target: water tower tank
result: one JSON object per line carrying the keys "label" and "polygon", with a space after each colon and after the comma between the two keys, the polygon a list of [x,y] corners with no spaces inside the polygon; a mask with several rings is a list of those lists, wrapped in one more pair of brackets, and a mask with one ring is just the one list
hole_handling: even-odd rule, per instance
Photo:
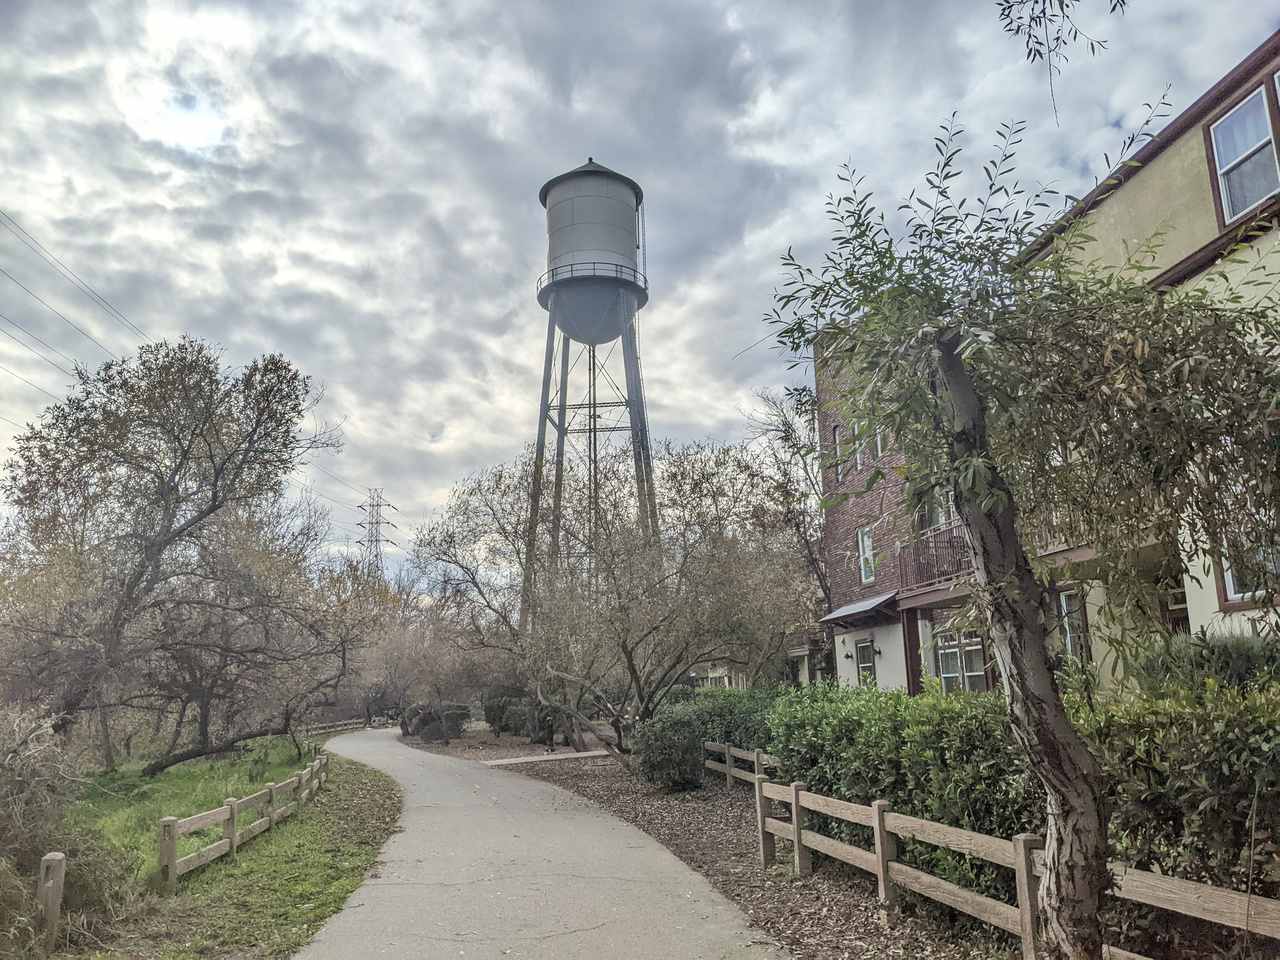
{"label": "water tower tank", "polygon": [[635,181],[589,159],[584,165],[550,179],[538,195],[547,212],[548,248],[547,272],[538,280],[537,301],[550,312],[557,327],[574,341],[598,346],[618,338],[648,298],[646,277],[636,268],[640,241],[637,216],[644,194]]}

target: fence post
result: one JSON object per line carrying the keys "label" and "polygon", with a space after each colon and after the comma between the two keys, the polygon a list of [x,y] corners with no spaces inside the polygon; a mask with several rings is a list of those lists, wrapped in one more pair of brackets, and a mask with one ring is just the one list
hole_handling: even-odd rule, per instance
{"label": "fence post", "polygon": [[754,772],[756,776],[764,775],[763,751],[757,748],[754,752],[753,762]]}
{"label": "fence post", "polygon": [[769,814],[769,802],[764,793],[763,786],[767,781],[767,777],[760,775],[755,775],[754,782],[757,816],[757,826],[759,838],[759,851],[762,868],[767,869],[776,862],[776,849],[775,838],[766,828],[766,820]]}
{"label": "fence post", "polygon": [[872,805],[878,888],[882,919],[885,927],[893,927],[896,911],[896,892],[889,874],[889,864],[897,859],[897,837],[885,827],[885,814],[891,809],[887,800],[876,800]]}
{"label": "fence post", "polygon": [[237,831],[237,824],[239,801],[235,798],[228,798],[223,801],[229,811],[229,817],[224,823],[223,836],[229,843],[228,853],[232,858],[236,857],[238,848]]}
{"label": "fence post", "polygon": [[727,741],[723,744],[726,770],[726,784],[728,788],[732,788],[734,779],[733,774],[735,767],[735,763],[732,751],[732,744]]}
{"label": "fence post", "polygon": [[60,922],[66,863],[65,853],[55,852],[44,855],[41,861],[37,899],[40,909],[42,932],[42,944],[45,952],[52,952],[56,943]]}
{"label": "fence post", "polygon": [[165,817],[160,819],[159,856],[160,877],[162,892],[168,895],[176,894],[177,882],[176,864],[177,860],[177,829],[178,817]]}
{"label": "fence post", "polygon": [[796,874],[801,877],[808,876],[812,873],[812,852],[803,844],[802,833],[806,820],[806,814],[800,802],[799,793],[807,790],[807,784],[800,782],[793,782],[791,786],[792,794],[791,804],[792,812],[792,824],[794,859],[794,866]]}
{"label": "fence post", "polygon": [[267,815],[268,821],[268,825],[266,829],[270,830],[274,826],[275,820],[276,798],[276,783],[269,783],[267,788],[268,792]]}
{"label": "fence post", "polygon": [[1016,885],[1019,913],[1023,960],[1036,960],[1035,943],[1039,925],[1038,883],[1034,870],[1033,856],[1035,851],[1043,849],[1045,840],[1039,835],[1024,833],[1013,837],[1015,857]]}

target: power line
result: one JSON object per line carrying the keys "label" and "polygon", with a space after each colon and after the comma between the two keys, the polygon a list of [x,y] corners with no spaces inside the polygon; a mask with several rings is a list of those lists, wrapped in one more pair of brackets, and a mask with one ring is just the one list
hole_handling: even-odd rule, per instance
{"label": "power line", "polygon": [[31,339],[39,343],[47,349],[58,355],[74,366],[78,366],[78,361],[59,350],[33,333],[24,326],[1,313],[0,318],[11,325],[20,330]]}
{"label": "power line", "polygon": [[20,424],[7,417],[0,415],[0,420],[20,429],[23,429],[23,425]]}
{"label": "power line", "polygon": [[362,508],[339,500],[335,498],[322,493],[307,485],[287,480],[282,481],[287,485],[296,487],[304,490],[308,492],[312,495],[316,496],[352,510],[357,510]]}
{"label": "power line", "polygon": [[111,357],[117,359],[116,355],[90,334],[72,321],[10,274],[4,267],[0,267],[0,273],[7,277],[30,296],[88,339],[94,343]]}
{"label": "power line", "polygon": [[41,387],[19,374],[1,365],[0,366],[0,371],[5,372],[35,389],[47,395],[56,402],[62,399],[42,387]]}
{"label": "power line", "polygon": [[334,473],[319,465],[320,464],[310,464],[317,470],[342,484],[357,493],[363,496],[365,492]]}
{"label": "power line", "polygon": [[33,236],[9,213],[0,208],[0,225],[4,226],[21,241],[104,309],[113,320],[126,326],[144,339],[149,339],[146,333],[111,303],[98,293],[74,271]]}
{"label": "power line", "polygon": [[24,343],[12,334],[5,330],[0,330],[0,333],[7,337],[34,355],[63,373],[68,376],[73,376],[70,372],[54,361],[41,354],[28,344]]}

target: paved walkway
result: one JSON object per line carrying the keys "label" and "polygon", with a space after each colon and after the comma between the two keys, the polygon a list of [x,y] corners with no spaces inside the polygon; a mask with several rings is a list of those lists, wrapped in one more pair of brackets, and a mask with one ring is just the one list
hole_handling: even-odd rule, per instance
{"label": "paved walkway", "polygon": [[298,956],[299,960],[357,960],[379,957],[431,960],[448,957],[516,960],[787,960],[784,951],[760,943],[738,909],[651,837],[554,786],[516,773],[416,750],[399,743],[396,729],[351,733],[328,741],[327,749],[382,770],[399,780],[405,791],[402,830],[383,847],[381,871],[362,885]]}

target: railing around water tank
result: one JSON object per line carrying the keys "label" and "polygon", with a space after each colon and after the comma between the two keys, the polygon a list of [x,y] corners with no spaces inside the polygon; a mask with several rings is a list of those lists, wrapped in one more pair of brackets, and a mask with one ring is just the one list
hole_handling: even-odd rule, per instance
{"label": "railing around water tank", "polygon": [[647,279],[644,274],[632,267],[619,263],[595,261],[561,265],[546,272],[537,281],[536,292],[541,292],[544,287],[551,283],[570,278],[581,277],[602,277],[624,280],[637,285],[643,289],[647,289]]}

